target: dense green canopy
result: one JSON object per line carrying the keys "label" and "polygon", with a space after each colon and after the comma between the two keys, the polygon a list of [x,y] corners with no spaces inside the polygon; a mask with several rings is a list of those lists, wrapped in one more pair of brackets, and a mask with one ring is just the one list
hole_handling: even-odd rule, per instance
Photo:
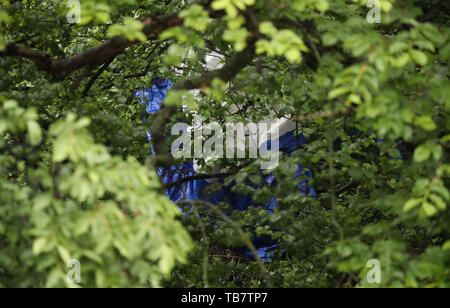
{"label": "dense green canopy", "polygon": [[[408,287],[450,287],[450,215],[449,211],[450,137],[450,84],[448,80],[450,55],[449,2],[445,0],[418,1],[410,0],[201,0],[197,1],[145,0],[0,0],[0,287],[148,287],[152,286],[183,287],[352,287],[357,286]],[[201,161],[203,177],[224,178],[226,183],[235,182],[234,192],[252,195],[257,206],[275,196],[280,208],[272,215],[258,206],[226,216],[232,205],[223,203],[216,206],[201,202],[172,203],[164,194],[164,185],[154,170],[183,162],[170,156],[170,124],[192,121],[192,113],[176,112],[184,104],[211,122],[258,122],[271,114],[297,121],[299,131],[308,138],[309,144],[282,159],[274,172],[278,186],[256,185],[264,182],[257,159]],[[155,77],[172,79],[174,86],[160,111],[142,123],[146,108],[133,97],[136,91],[150,87]],[[252,236],[270,235],[281,243],[270,263],[247,260],[240,252],[241,246],[251,246]],[[292,179],[298,163],[312,170],[317,198],[301,193]],[[366,279],[372,259],[380,260],[381,284]],[[81,283],[76,284],[66,277],[73,259],[80,261]],[[206,69],[205,55],[213,53],[222,59],[224,66],[217,71]],[[222,188],[220,182],[211,181],[209,193]],[[146,129],[152,131],[153,143],[146,143]],[[195,98],[188,90],[201,90]],[[149,156],[152,144],[157,155]],[[238,106],[238,112],[231,112],[231,106]],[[181,216],[179,205],[187,215]]]}

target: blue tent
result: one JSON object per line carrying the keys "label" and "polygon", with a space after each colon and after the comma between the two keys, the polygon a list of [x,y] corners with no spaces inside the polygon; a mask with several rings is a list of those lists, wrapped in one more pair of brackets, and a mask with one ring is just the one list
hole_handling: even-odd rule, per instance
{"label": "blue tent", "polygon": [[[222,202],[226,202],[230,204],[234,210],[244,211],[254,204],[252,196],[248,195],[241,195],[237,194],[232,191],[233,184],[223,186],[222,190],[217,192],[211,196],[205,196],[201,193],[208,184],[207,180],[192,180],[179,186],[170,188],[165,191],[170,200],[175,202],[183,200],[204,200],[216,204]],[[151,88],[142,91],[138,91],[135,95],[141,103],[146,104],[146,111],[150,114],[156,113],[160,108],[163,101],[172,85],[171,80],[159,79],[155,79]],[[172,166],[167,169],[159,169],[158,173],[163,179],[163,183],[172,183],[191,176],[196,175],[193,162],[189,162],[179,166]],[[279,145],[280,151],[287,155],[300,148],[307,143],[306,137],[291,130],[279,138]],[[268,237],[254,238],[253,242],[260,258],[266,261],[270,261],[271,252],[278,248],[278,242]],[[302,180],[296,187],[305,194],[316,197],[316,193],[313,187],[309,185],[307,180]],[[306,171],[299,163],[294,179],[306,176],[312,178],[312,171]],[[273,212],[273,209],[278,207],[277,201],[273,198],[266,204],[258,205],[266,208],[268,212]],[[277,185],[277,181],[275,176],[269,174],[265,178],[268,185],[273,186]],[[246,257],[253,258],[251,251],[244,249],[243,252]],[[151,141],[151,135],[147,131],[147,140]],[[269,140],[268,149],[272,145]],[[154,154],[153,147],[151,152]]]}

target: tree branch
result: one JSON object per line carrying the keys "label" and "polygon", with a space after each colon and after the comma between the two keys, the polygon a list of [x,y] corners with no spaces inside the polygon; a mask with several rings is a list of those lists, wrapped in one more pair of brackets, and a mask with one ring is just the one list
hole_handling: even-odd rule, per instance
{"label": "tree branch", "polygon": [[111,56],[96,73],[92,77],[89,81],[85,88],[83,92],[83,98],[86,97],[89,91],[94,84],[95,82],[101,75],[109,66],[114,60],[115,56]]}
{"label": "tree branch", "polygon": [[213,79],[218,78],[226,82],[230,81],[232,79],[244,68],[251,62],[255,55],[254,42],[250,42],[246,49],[238,53],[233,57],[228,60],[224,67],[218,70],[212,72],[208,72],[199,77],[194,78],[181,81],[175,84],[172,90],[181,90],[202,89],[209,86]]}
{"label": "tree branch", "polygon": [[221,178],[226,178],[226,177],[234,175],[236,173],[219,173],[217,174],[200,174],[192,176],[189,176],[174,182],[165,184],[164,187],[166,189],[170,189],[170,188],[179,186],[187,182],[198,180],[214,179]]}
{"label": "tree branch", "polygon": [[[213,79],[219,78],[225,82],[227,82],[234,78],[237,74],[251,62],[255,55],[255,42],[251,41],[247,47],[247,48],[230,58],[224,66],[220,69],[212,72],[208,72],[198,77],[177,82],[171,90],[190,90],[199,88],[203,89],[209,86]],[[150,165],[157,167],[169,167],[173,162],[170,152],[170,149],[167,143],[166,132],[165,128],[171,117],[177,112],[178,108],[172,105],[168,106],[163,104],[160,110],[158,111],[150,129],[153,144],[156,155],[149,160]]]}
{"label": "tree branch", "polygon": [[0,57],[10,56],[19,57],[31,60],[35,63],[38,69],[51,73],[52,69],[52,61],[49,55],[44,54],[34,50],[24,47],[17,46],[14,44],[8,44],[4,52],[0,52]]}
{"label": "tree branch", "polygon": [[[0,57],[8,56],[25,58],[33,61],[40,70],[50,73],[55,80],[62,80],[72,73],[85,66],[90,65],[97,65],[105,63],[113,56],[117,55],[127,48],[137,43],[137,40],[131,41],[122,36],[117,36],[112,38],[104,43],[68,58],[58,59],[52,59],[50,56],[26,47],[17,46],[14,44],[9,44],[4,52],[0,52]],[[156,33],[182,24],[183,20],[178,17],[178,12],[172,14],[155,17],[149,17],[143,21],[144,28],[143,31],[147,38]]]}

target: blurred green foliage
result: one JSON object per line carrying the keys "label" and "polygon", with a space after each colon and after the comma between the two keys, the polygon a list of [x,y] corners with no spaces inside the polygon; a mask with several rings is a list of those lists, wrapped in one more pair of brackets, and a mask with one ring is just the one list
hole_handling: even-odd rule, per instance
{"label": "blurred green foliage", "polygon": [[[380,0],[381,24],[367,22],[367,0],[313,0],[115,1],[81,0],[81,24],[68,24],[66,1],[0,0],[0,53],[10,43],[26,46],[60,59],[96,46],[117,34],[139,42],[117,55],[107,67],[87,67],[58,82],[26,59],[0,56],[0,287],[77,287],[156,287],[261,287],[266,283],[257,264],[241,256],[242,239],[235,229],[204,207],[183,208],[184,214],[166,198],[156,172],[146,164],[151,145],[145,142],[145,107],[132,97],[136,90],[148,88],[156,76],[176,82],[205,72],[205,55],[213,53],[225,59],[255,42],[256,58],[227,85],[217,79],[193,101],[191,96],[188,105],[210,122],[256,122],[276,112],[278,117],[297,119],[300,132],[310,140],[306,146],[281,160],[276,171],[277,185],[256,188],[248,183],[262,183],[258,161],[198,161],[205,172],[236,169],[239,164],[239,172],[225,180],[237,182],[233,191],[254,196],[255,206],[275,197],[280,206],[273,215],[256,206],[245,212],[234,212],[231,218],[250,236],[270,235],[285,248],[276,251],[267,267],[275,287],[450,287],[450,221],[449,216],[450,84],[448,80],[450,52],[449,1]],[[140,19],[178,12],[185,23],[146,38]],[[297,162],[312,170],[318,198],[307,197],[294,186],[302,179],[292,180]],[[381,284],[371,284],[365,279],[370,259],[381,261]],[[67,279],[67,263],[74,258],[81,262],[81,285],[75,285]],[[179,113],[167,124],[192,121],[190,113]],[[182,92],[172,93],[168,103],[181,104]],[[211,193],[222,185],[214,181],[208,188]],[[222,203],[219,208],[227,212],[231,205]]]}

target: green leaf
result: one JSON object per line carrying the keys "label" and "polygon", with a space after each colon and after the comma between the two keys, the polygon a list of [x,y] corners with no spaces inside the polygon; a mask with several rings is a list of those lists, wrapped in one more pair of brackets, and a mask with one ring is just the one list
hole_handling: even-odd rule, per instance
{"label": "green leaf", "polygon": [[443,45],[442,44],[446,41],[440,32],[434,25],[428,23],[426,24],[421,24],[420,27],[421,30],[425,36],[437,46]]}
{"label": "green leaf", "polygon": [[54,142],[53,157],[53,161],[56,162],[61,162],[68,158],[71,150],[70,144],[64,140],[60,138]]}
{"label": "green leaf", "polygon": [[67,248],[64,247],[60,245],[58,245],[57,248],[58,251],[60,256],[66,265],[71,260],[71,256],[70,253]]}
{"label": "green leaf", "polygon": [[435,215],[437,213],[437,209],[430,203],[428,202],[424,202],[422,205],[422,209],[426,215],[430,217]]}
{"label": "green leaf", "polygon": [[272,22],[263,22],[259,24],[259,29],[262,34],[270,35],[274,35],[277,31],[277,29],[273,26]]}
{"label": "green leaf", "polygon": [[439,209],[444,210],[446,209],[447,205],[441,197],[435,194],[430,194],[429,197],[432,202],[433,200],[433,202]]}
{"label": "green leaf", "polygon": [[450,250],[450,240],[449,240],[447,241],[446,241],[442,248],[445,252],[445,250]]}
{"label": "green leaf", "polygon": [[52,197],[50,193],[49,195],[48,193],[46,194],[40,194],[34,198],[34,210],[37,211],[41,211],[45,209],[50,205],[52,201]]}
{"label": "green leaf", "polygon": [[432,146],[432,150],[433,158],[437,161],[439,161],[441,159],[443,152],[443,150],[442,146],[435,144]]}
{"label": "green leaf", "polygon": [[197,4],[193,4],[187,9],[180,12],[179,16],[184,19],[184,24],[186,27],[190,27],[198,31],[205,31],[211,21],[208,12],[201,6]]}
{"label": "green leaf", "polygon": [[391,58],[391,62],[394,67],[399,68],[400,68],[404,66],[409,62],[411,58],[409,54],[408,53],[404,53],[400,55],[401,56]]}
{"label": "green leaf", "polygon": [[33,249],[33,254],[37,256],[37,255],[41,254],[44,250],[48,240],[47,239],[46,237],[41,237],[37,239],[36,239],[33,244],[32,251]]}
{"label": "green leaf", "polygon": [[387,0],[379,0],[379,3],[382,10],[383,11],[386,13],[390,12],[393,6],[391,2]]}
{"label": "green leaf", "polygon": [[414,161],[420,163],[425,161],[429,159],[431,155],[431,151],[429,147],[426,145],[422,145],[418,147],[417,147],[414,153]]}
{"label": "green leaf", "polygon": [[63,280],[65,276],[64,275],[59,269],[55,268],[48,274],[47,279],[46,286],[47,288],[51,288],[57,286],[59,282]]}
{"label": "green leaf", "polygon": [[415,121],[415,124],[420,127],[427,131],[432,131],[436,129],[436,125],[435,123],[430,116],[419,116],[421,117],[417,117]]}
{"label": "green leaf", "polygon": [[42,131],[39,125],[36,121],[30,120],[28,121],[27,122],[28,135],[30,143],[30,144],[34,146],[38,145],[42,140]]}
{"label": "green leaf", "polygon": [[323,44],[326,46],[331,46],[335,45],[338,41],[339,40],[337,35],[334,33],[329,32],[325,34],[322,37]]}
{"label": "green leaf", "polygon": [[409,199],[404,206],[404,211],[406,212],[420,205],[423,200],[421,199]]}
{"label": "green leaf", "polygon": [[327,0],[317,0],[316,3],[316,7],[320,12],[324,12],[328,10],[329,9],[329,5]]}
{"label": "green leaf", "polygon": [[211,5],[211,7],[215,10],[223,10],[232,4],[231,3],[229,0],[215,0]]}
{"label": "green leaf", "polygon": [[351,92],[351,88],[347,87],[340,87],[342,88],[337,88],[330,91],[328,95],[328,99],[332,100],[333,99],[338,98],[336,97],[342,96],[350,92]]}
{"label": "green leaf", "polygon": [[415,61],[417,63],[423,66],[427,64],[428,60],[426,54],[421,51],[417,50],[410,50],[410,53],[412,57]]}
{"label": "green leaf", "polygon": [[450,194],[448,190],[442,183],[442,181],[438,180],[432,188],[432,191],[440,194],[445,200],[450,201]]}
{"label": "green leaf", "polygon": [[163,244],[161,248],[161,253],[159,262],[159,266],[161,270],[161,271],[164,275],[168,275],[173,267],[174,267],[176,260],[176,255],[175,255],[173,250],[168,247],[168,246]]}
{"label": "green leaf", "polygon": [[393,54],[400,53],[398,52],[404,51],[408,49],[408,44],[402,41],[396,41],[392,43],[389,48],[389,52]]}
{"label": "green leaf", "polygon": [[108,36],[111,37],[122,35],[131,41],[138,40],[142,42],[146,42],[147,38],[143,32],[144,24],[138,20],[134,19],[135,18],[125,17],[123,25],[115,24],[110,27],[108,32]]}
{"label": "green leaf", "polygon": [[302,57],[300,51],[294,48],[292,48],[287,51],[286,51],[285,55],[288,60],[292,63],[300,63],[302,59]]}

